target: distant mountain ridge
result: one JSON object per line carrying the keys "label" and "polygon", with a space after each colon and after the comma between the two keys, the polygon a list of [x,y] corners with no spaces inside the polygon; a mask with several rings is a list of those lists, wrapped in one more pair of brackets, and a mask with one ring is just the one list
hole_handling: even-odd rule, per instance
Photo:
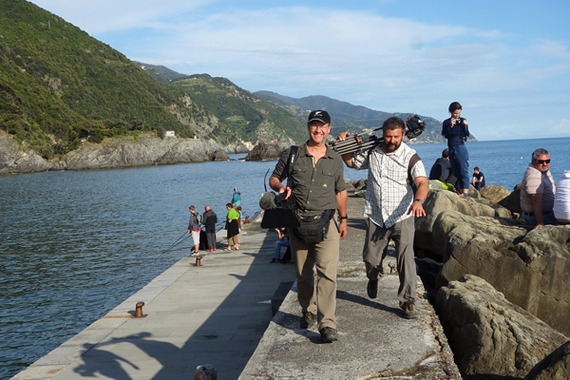
{"label": "distant mountain ridge", "polygon": [[[390,113],[381,111],[377,111],[361,106],[356,106],[346,102],[337,100],[324,96],[310,96],[298,99],[285,96],[269,91],[259,91],[254,93],[260,97],[280,105],[300,117],[306,118],[310,110],[319,109],[327,110],[331,114],[332,122],[332,127],[331,134],[334,136],[341,132],[346,131],[353,133],[361,133],[365,130],[375,129],[381,127],[384,121],[392,116],[397,116],[405,119],[413,113]],[[427,143],[442,142],[443,138],[441,135],[441,121],[423,115],[419,115],[426,123],[426,130],[418,137],[411,142],[418,143],[422,142]]]}

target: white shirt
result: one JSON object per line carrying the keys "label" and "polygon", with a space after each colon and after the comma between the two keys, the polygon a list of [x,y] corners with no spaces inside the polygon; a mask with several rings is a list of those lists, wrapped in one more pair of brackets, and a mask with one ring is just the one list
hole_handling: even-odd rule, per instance
{"label": "white shirt", "polygon": [[[353,161],[355,170],[369,169],[368,174],[367,188],[364,212],[364,216],[369,218],[380,227],[390,228],[397,223],[413,216],[407,213],[414,199],[414,192],[408,176],[408,169],[409,161],[416,151],[403,143],[396,151],[391,153],[384,153],[379,146],[368,152],[355,154]],[[414,180],[418,177],[427,177],[422,160],[418,160],[411,170],[411,175]]]}
{"label": "white shirt", "polygon": [[558,219],[570,220],[570,170],[565,170],[561,175],[557,183],[553,209],[555,217]]}

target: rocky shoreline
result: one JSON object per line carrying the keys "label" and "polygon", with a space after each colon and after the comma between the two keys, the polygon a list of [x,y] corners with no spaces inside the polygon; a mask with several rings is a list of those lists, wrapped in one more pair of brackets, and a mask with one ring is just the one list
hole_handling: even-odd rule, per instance
{"label": "rocky shoreline", "polygon": [[4,131],[0,131],[0,174],[11,174],[40,172],[52,170],[78,170],[101,169],[174,164],[210,161],[222,161],[230,159],[228,154],[246,152],[246,148],[240,143],[228,146],[224,146],[212,140],[187,139],[171,137],[162,139],[146,134],[108,139],[99,144],[85,142],[76,150],[72,151],[60,158],[52,160],[46,160],[33,151],[20,144],[10,135]]}
{"label": "rocky shoreline", "polygon": [[[467,201],[450,191],[431,189],[424,205],[426,217],[416,219],[416,233],[414,245],[418,270],[430,299],[435,307],[462,376],[469,379],[570,379],[570,325],[567,321],[570,310],[570,226],[545,226],[535,230],[521,220],[518,202],[518,190],[511,192],[498,185],[482,187],[480,192],[471,187]],[[354,183],[358,193],[365,194],[365,181]]]}

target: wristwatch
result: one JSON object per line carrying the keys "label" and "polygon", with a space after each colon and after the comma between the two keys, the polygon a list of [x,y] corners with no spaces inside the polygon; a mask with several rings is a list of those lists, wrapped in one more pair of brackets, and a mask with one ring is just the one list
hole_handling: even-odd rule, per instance
{"label": "wristwatch", "polygon": [[422,206],[424,203],[424,201],[418,198],[414,199],[414,201],[418,201]]}
{"label": "wristwatch", "polygon": [[339,214],[339,218],[340,220],[347,219],[348,219],[348,216],[347,215],[343,216],[340,216]]}

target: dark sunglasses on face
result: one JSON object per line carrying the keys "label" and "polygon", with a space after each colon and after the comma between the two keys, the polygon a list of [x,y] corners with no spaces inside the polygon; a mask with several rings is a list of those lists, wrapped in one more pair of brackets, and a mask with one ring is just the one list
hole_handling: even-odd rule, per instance
{"label": "dark sunglasses on face", "polygon": [[545,160],[538,160],[536,161],[540,164],[549,164],[551,160],[549,159]]}

